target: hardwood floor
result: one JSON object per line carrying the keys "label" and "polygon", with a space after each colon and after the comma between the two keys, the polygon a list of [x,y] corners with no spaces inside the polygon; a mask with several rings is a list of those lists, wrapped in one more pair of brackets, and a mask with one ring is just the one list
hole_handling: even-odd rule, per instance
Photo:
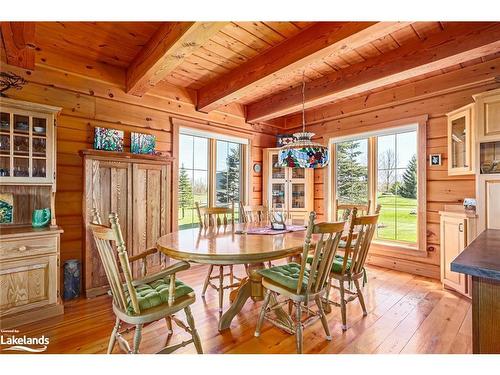
{"label": "hardwood floor", "polygon": [[[336,308],[327,316],[333,340],[326,342],[321,324],[318,320],[304,330],[304,353],[471,353],[472,346],[471,327],[471,304],[467,299],[443,289],[438,281],[422,277],[371,266],[368,270],[369,281],[363,289],[369,315],[364,318],[358,302],[348,304],[348,330],[342,333],[340,311]],[[248,302],[241,312],[233,321],[230,329],[222,333],[217,330],[218,316],[218,299],[215,291],[209,289],[205,300],[200,297],[192,308],[205,353],[295,353],[295,338],[266,322],[259,338],[254,337],[254,330],[261,303]],[[109,296],[101,296],[93,299],[81,299],[66,303],[64,316],[19,327],[19,335],[37,336],[44,335],[50,338],[48,353],[105,353],[114,320]],[[162,320],[144,328],[141,353],[154,353],[163,347],[167,338],[166,323]],[[201,295],[201,288],[206,271],[205,266],[194,266],[179,276],[181,280],[195,288],[197,296]],[[174,334],[171,338],[172,343],[188,336],[174,325]],[[175,353],[195,353],[195,347],[190,345]],[[123,335],[131,342],[134,329]],[[238,273],[243,274],[242,267],[236,267]],[[226,308],[230,304],[226,295],[225,300]],[[114,352],[120,352],[117,345]]]}

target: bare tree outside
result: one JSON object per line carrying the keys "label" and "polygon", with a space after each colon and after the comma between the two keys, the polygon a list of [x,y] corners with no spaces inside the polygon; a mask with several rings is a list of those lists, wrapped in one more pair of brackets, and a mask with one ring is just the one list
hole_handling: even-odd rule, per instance
{"label": "bare tree outside", "polygon": [[381,192],[386,192],[390,191],[395,180],[396,166],[396,160],[395,153],[393,149],[387,149],[381,154],[379,156],[378,180],[380,185],[378,190]]}

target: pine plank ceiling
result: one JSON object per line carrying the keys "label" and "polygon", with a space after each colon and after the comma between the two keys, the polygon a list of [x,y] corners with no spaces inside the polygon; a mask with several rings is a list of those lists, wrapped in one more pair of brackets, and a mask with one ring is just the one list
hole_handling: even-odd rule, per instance
{"label": "pine plank ceiling", "polygon": [[[199,110],[206,112],[231,103],[236,103],[247,106],[250,122],[261,122],[297,112],[297,94],[303,78],[314,90],[340,79],[348,80],[357,75],[373,75],[373,80],[380,80],[378,85],[358,84],[358,91],[348,86],[338,98],[334,96],[319,100],[312,99],[307,108],[313,108],[345,99],[456,70],[497,57],[500,51],[499,23],[476,23],[418,22],[382,22],[374,23],[352,22],[221,22],[217,23],[133,22],[36,22],[35,44],[38,49],[99,62],[126,70],[131,94],[142,95],[153,86],[164,83],[197,91]],[[406,68],[411,74],[398,75],[392,70],[385,75],[396,78],[387,80],[375,71],[374,64],[384,65],[384,58],[407,59],[412,52],[412,45],[440,58],[443,64],[431,64],[432,56],[421,64],[427,69]],[[453,43],[464,45],[475,52],[469,56]],[[447,54],[438,57],[440,42]],[[269,108],[277,104],[281,107],[275,112]],[[406,51],[410,51],[399,56],[397,51]],[[462,35],[470,35],[462,40]]]}

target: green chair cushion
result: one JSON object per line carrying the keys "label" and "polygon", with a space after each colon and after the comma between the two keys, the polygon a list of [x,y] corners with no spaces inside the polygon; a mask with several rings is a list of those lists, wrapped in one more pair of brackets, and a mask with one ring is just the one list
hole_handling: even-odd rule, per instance
{"label": "green chair cushion", "polygon": [[[344,259],[343,256],[339,255],[335,255],[335,258],[333,263],[332,266],[331,272],[336,273],[340,273],[342,270],[343,263]],[[309,255],[307,259],[307,264],[311,264],[313,260],[313,255]],[[351,259],[348,259],[347,262],[346,271],[350,270],[351,263]]]}
{"label": "green chair cushion", "polygon": [[[278,284],[287,288],[291,290],[296,290],[301,267],[299,264],[291,262],[287,264],[259,270],[258,272],[262,277],[267,278]],[[304,290],[307,286],[309,274],[306,269],[302,282],[302,287]]]}
{"label": "green chair cushion", "polygon": [[[141,312],[148,309],[158,306],[162,304],[168,303],[170,279],[168,277],[159,279],[149,283],[137,285],[135,288],[139,306]],[[193,289],[181,281],[176,279],[175,284],[175,298],[179,298],[189,293],[193,292]],[[127,291],[126,295],[127,301],[127,314],[134,314],[134,311],[130,297]]]}

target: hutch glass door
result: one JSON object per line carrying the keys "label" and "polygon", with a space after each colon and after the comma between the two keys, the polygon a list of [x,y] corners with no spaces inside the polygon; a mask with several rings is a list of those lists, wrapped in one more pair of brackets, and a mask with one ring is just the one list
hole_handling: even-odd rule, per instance
{"label": "hutch glass door", "polygon": [[50,182],[50,165],[48,160],[49,154],[50,139],[49,116],[42,114],[37,114],[21,111],[2,111],[0,114],[0,175],[3,181],[24,183],[35,182]]}
{"label": "hutch glass door", "polygon": [[271,209],[282,210],[286,210],[287,193],[286,190],[286,168],[281,167],[277,166],[278,160],[278,152],[272,154],[270,159],[271,179],[270,183],[271,187],[271,199],[272,205]]}

